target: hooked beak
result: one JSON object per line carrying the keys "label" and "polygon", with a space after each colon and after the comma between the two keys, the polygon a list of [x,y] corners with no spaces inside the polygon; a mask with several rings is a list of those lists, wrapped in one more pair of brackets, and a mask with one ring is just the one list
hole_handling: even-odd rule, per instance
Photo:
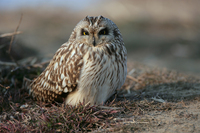
{"label": "hooked beak", "polygon": [[92,41],[93,46],[96,46],[96,43],[94,35]]}

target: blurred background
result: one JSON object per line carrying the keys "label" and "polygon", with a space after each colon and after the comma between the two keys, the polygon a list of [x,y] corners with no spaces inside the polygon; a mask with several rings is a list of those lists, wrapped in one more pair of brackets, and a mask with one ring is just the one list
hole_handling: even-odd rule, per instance
{"label": "blurred background", "polygon": [[[123,36],[128,53],[128,60],[134,62],[140,62],[152,66],[163,67],[176,70],[182,72],[193,74],[200,75],[200,1],[198,0],[150,0],[122,0],[112,0],[108,1],[104,0],[75,0],[28,0],[0,0],[0,34],[14,32],[20,20],[21,14],[23,14],[22,22],[19,28],[23,33],[18,35],[15,39],[12,48],[12,53],[15,59],[19,60],[33,56],[39,58],[50,59],[61,45],[67,41],[73,29],[78,22],[86,16],[95,16],[102,15],[105,17],[109,18],[116,23]],[[11,61],[7,53],[10,38],[0,38],[0,61]]]}

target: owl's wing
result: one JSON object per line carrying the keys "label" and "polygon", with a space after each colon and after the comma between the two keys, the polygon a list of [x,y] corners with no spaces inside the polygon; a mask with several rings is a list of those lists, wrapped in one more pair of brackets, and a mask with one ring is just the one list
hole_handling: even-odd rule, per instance
{"label": "owl's wing", "polygon": [[61,100],[62,96],[66,96],[69,92],[71,92],[75,90],[77,86],[80,74],[81,69],[83,65],[83,58],[84,52],[80,50],[83,48],[83,44],[77,45],[78,44],[65,43],[58,49],[50,63],[47,67],[41,74],[39,77],[34,80],[30,86],[31,89],[30,89],[29,93],[38,100],[49,101],[57,100]]}

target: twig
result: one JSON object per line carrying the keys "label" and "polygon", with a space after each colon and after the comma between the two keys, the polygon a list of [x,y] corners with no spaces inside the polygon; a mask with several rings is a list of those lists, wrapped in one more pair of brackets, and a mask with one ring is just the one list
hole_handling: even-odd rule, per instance
{"label": "twig", "polygon": [[49,60],[41,63],[38,63],[31,66],[35,67],[42,67],[42,66],[47,64],[52,60]]}
{"label": "twig", "polygon": [[134,120],[130,121],[126,121],[122,123],[124,124],[128,124],[137,123],[140,124],[138,123],[142,124],[150,123],[148,122],[138,122]]}
{"label": "twig", "polygon": [[150,123],[148,122],[138,122],[136,121],[132,118],[115,118],[112,120],[117,121],[122,121],[118,123],[120,123],[125,125],[125,124],[138,123]]}
{"label": "twig", "polygon": [[[12,62],[15,62],[17,66],[19,66],[18,62],[13,58],[11,54],[11,50],[12,44],[14,40],[15,34],[14,34],[13,34],[11,38],[9,49],[8,53],[9,53],[10,58],[14,61]],[[23,14],[21,14],[21,17],[16,29],[15,28],[15,32],[14,33],[17,33],[19,27],[21,23],[23,16]]]}
{"label": "twig", "polygon": [[102,106],[98,106],[99,108],[103,109],[107,109],[120,110],[124,108],[118,107],[114,107]]}
{"label": "twig", "polygon": [[14,107],[10,104],[10,107],[15,111],[16,111]]}
{"label": "twig", "polygon": [[11,87],[9,86],[6,87],[1,84],[0,85],[2,87],[8,89]]}
{"label": "twig", "polygon": [[0,65],[13,66],[17,66],[16,63],[6,62],[4,62],[0,61]]}
{"label": "twig", "polygon": [[62,112],[62,116],[65,121],[68,121],[64,116]]}
{"label": "twig", "polygon": [[131,71],[129,71],[128,75],[132,75],[135,71],[134,67]]}
{"label": "twig", "polygon": [[19,31],[10,33],[1,34],[0,37],[4,38],[3,37],[15,36],[13,35],[15,35],[23,33],[21,32],[23,31]]}
{"label": "twig", "polygon": [[151,99],[158,102],[165,103],[166,103],[166,101],[160,98],[161,99],[155,98],[157,97],[152,97]]}
{"label": "twig", "polygon": [[139,82],[138,79],[135,78],[129,75],[127,75],[127,79],[128,78],[136,82]]}

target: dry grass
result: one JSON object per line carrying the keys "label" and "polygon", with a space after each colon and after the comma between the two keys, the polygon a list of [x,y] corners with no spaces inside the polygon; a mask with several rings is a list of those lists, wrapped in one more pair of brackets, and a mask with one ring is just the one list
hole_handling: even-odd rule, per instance
{"label": "dry grass", "polygon": [[[199,95],[199,91],[194,92],[196,86],[196,90],[199,90],[199,79],[172,71],[147,67],[138,63],[132,64],[128,63],[129,71],[135,69],[135,70],[128,74],[136,80],[134,80],[128,77],[123,87],[104,105],[100,105],[92,106],[81,103],[76,107],[74,107],[67,105],[65,106],[61,103],[48,104],[48,103],[37,102],[31,99],[26,90],[22,88],[23,76],[32,79],[37,76],[43,71],[47,64],[43,63],[39,65],[23,66],[15,67],[17,66],[7,66],[1,67],[0,94],[0,131],[3,132],[78,132],[78,131],[82,132],[95,131],[99,132],[110,131],[121,131],[121,129],[126,130],[126,125],[132,123],[147,124],[151,122],[147,119],[139,119],[138,116],[143,116],[149,112],[154,111],[169,111],[184,108],[184,103],[182,100],[192,99],[188,96],[195,96]],[[190,93],[191,95],[186,96],[185,99],[181,99],[181,95],[174,93],[179,90],[183,92],[185,87],[186,87],[184,95]],[[168,91],[174,92],[173,97]],[[190,92],[187,88],[193,89],[193,92]],[[131,130],[140,130],[136,127]],[[175,104],[173,101],[181,101]]]}
{"label": "dry grass", "polygon": [[[44,106],[46,105],[42,103],[40,105],[36,104],[16,106],[12,105],[12,110],[7,113],[4,112],[1,119],[3,123],[1,123],[1,131],[4,132],[38,132],[69,132],[86,131],[90,131],[94,128],[100,127],[105,128],[109,126],[109,124],[108,124],[113,117],[113,113],[114,114],[118,112],[117,110],[107,109],[101,109],[100,107],[96,106],[84,105],[80,104],[79,106],[75,107],[68,106],[64,107],[63,105],[56,105],[58,106],[52,105],[47,105],[51,107]],[[27,108],[21,108],[25,106]]]}

